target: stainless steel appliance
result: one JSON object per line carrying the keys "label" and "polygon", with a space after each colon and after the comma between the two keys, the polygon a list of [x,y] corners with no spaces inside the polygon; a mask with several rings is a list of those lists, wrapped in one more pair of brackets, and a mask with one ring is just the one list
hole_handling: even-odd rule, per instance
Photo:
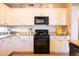
{"label": "stainless steel appliance", "polygon": [[47,16],[35,16],[35,20],[34,21],[35,25],[49,25],[49,17]]}
{"label": "stainless steel appliance", "polygon": [[50,36],[48,34],[48,30],[39,29],[34,31],[37,33],[34,35],[34,53],[37,54],[48,54],[50,49],[49,48],[50,46],[49,45],[50,41],[49,43]]}

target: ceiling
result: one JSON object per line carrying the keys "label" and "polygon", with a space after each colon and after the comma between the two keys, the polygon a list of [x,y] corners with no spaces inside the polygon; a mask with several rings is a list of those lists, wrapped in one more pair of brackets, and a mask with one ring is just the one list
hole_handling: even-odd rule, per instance
{"label": "ceiling", "polygon": [[65,3],[49,3],[51,4],[43,3],[32,3],[34,4],[30,3],[6,3],[4,4],[11,8],[24,8],[33,7],[37,8],[38,7],[42,8],[43,7],[47,8],[51,7],[58,8],[66,8],[67,6],[67,4]]}

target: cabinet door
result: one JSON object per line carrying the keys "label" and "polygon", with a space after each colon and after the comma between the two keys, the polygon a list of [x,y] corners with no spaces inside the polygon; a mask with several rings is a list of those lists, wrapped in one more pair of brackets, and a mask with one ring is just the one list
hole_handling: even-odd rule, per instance
{"label": "cabinet door", "polygon": [[0,4],[0,24],[2,25],[10,23],[11,19],[11,9],[7,6],[4,4]]}
{"label": "cabinet door", "polygon": [[14,46],[14,51],[21,51],[19,52],[23,51],[21,52],[27,52],[27,53],[31,52],[32,54],[33,50],[33,36],[27,36],[17,37],[17,36],[13,38],[16,39],[14,43],[16,44],[14,44],[15,48]]}
{"label": "cabinet door", "polygon": [[15,36],[11,37],[9,39],[10,48],[10,52],[14,52],[16,48],[16,40]]}
{"label": "cabinet door", "polygon": [[60,47],[59,46],[60,44],[56,37],[51,39],[50,40],[50,53],[59,53],[60,51]]}
{"label": "cabinet door", "polygon": [[14,51],[12,52],[18,51],[22,51],[22,45],[21,38],[18,36],[14,36],[13,39],[13,45],[12,43],[13,49]]}
{"label": "cabinet door", "polygon": [[4,5],[2,4],[0,4],[0,23],[1,25],[5,23],[6,18],[5,15],[5,10],[6,12]]}
{"label": "cabinet door", "polygon": [[60,53],[69,53],[69,42],[68,41],[69,37],[67,36],[62,36],[58,37],[58,39],[60,46],[59,44],[60,49]]}
{"label": "cabinet door", "polygon": [[5,39],[0,40],[0,55],[4,55],[5,56],[9,55],[10,51],[10,48],[9,39],[7,38]]}
{"label": "cabinet door", "polygon": [[7,25],[11,25],[12,23],[12,9],[8,8],[4,9],[6,10],[5,13],[6,23]]}
{"label": "cabinet door", "polygon": [[48,24],[53,25],[66,25],[67,24],[66,19],[67,18],[66,15],[66,8],[53,8],[53,10],[51,11],[54,11],[49,13],[51,13],[50,16],[50,23]]}
{"label": "cabinet door", "polygon": [[28,44],[27,51],[34,53],[33,52],[33,48],[34,50],[33,46],[34,48],[33,43],[33,36],[29,36],[27,39],[27,44],[28,42],[27,46]]}
{"label": "cabinet door", "polygon": [[66,17],[67,19],[66,14],[66,9],[65,9],[61,8],[63,9],[58,9],[57,12],[58,12],[57,15],[57,24],[60,25],[67,25]]}
{"label": "cabinet door", "polygon": [[12,20],[11,24],[12,22],[12,25],[34,25],[34,14],[36,13],[33,9],[32,7],[32,9],[28,8],[23,8],[25,9],[13,9],[12,12],[12,16],[11,14]]}
{"label": "cabinet door", "polygon": [[62,40],[60,43],[61,53],[69,53],[69,42],[66,40]]}
{"label": "cabinet door", "polygon": [[33,36],[26,36],[26,37],[22,39],[22,43],[23,47],[22,46],[24,52],[25,51],[28,53],[33,53]]}
{"label": "cabinet door", "polygon": [[67,37],[61,36],[56,37],[58,36],[54,37],[53,36],[51,40],[50,38],[50,52],[52,53],[56,52],[54,53],[69,53],[69,43],[67,39]]}
{"label": "cabinet door", "polygon": [[6,54],[5,45],[4,40],[0,40],[0,56],[5,56]]}

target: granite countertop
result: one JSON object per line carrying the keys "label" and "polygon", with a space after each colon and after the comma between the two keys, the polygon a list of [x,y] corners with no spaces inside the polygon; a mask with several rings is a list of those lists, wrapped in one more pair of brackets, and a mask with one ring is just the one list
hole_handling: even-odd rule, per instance
{"label": "granite countertop", "polygon": [[69,40],[69,43],[71,43],[79,47],[79,40]]}

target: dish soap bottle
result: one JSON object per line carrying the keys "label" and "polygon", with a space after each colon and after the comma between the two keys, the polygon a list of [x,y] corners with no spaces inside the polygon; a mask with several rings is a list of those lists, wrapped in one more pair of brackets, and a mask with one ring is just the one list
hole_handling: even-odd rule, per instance
{"label": "dish soap bottle", "polygon": [[29,34],[32,35],[32,28],[29,28]]}

